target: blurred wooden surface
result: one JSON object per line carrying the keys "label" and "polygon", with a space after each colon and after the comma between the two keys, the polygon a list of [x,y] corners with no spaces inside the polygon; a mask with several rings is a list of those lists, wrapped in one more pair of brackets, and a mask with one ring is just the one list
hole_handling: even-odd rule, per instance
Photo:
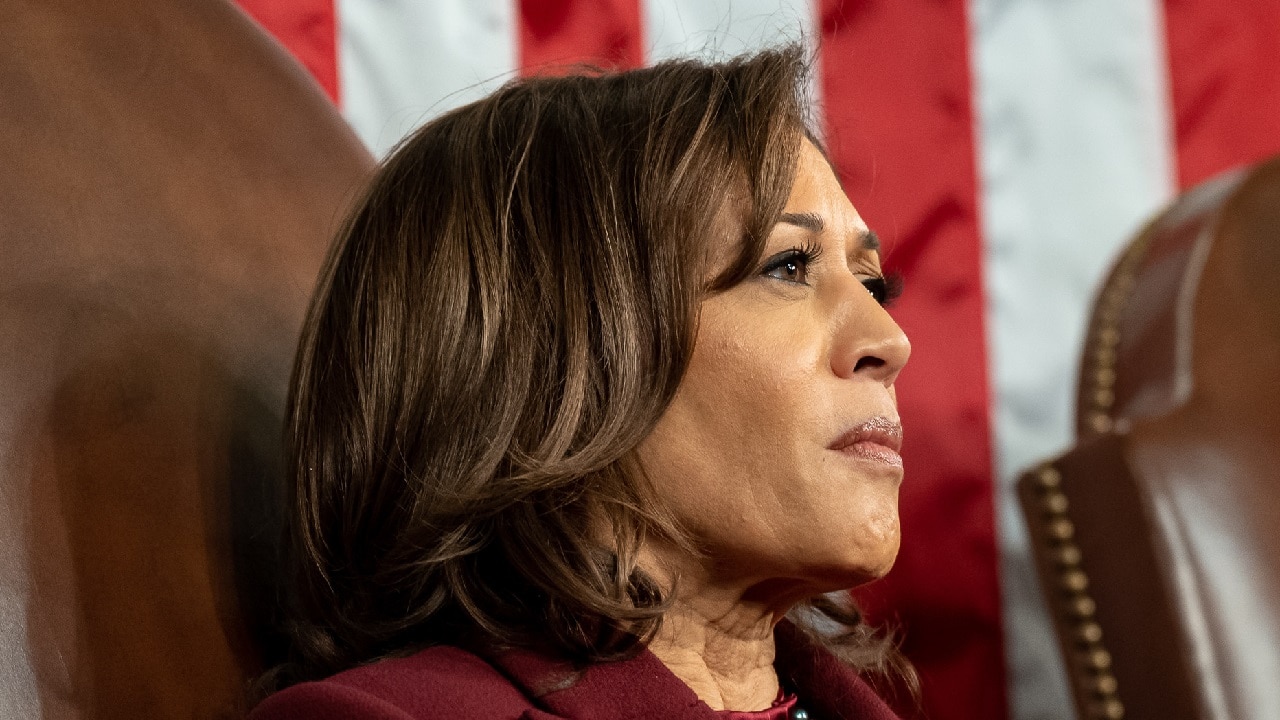
{"label": "blurred wooden surface", "polygon": [[245,681],[275,651],[269,625],[275,599],[276,520],[280,501],[280,420],[290,362],[307,299],[336,222],[374,163],[306,73],[240,12],[222,0],[15,1],[0,7],[0,423],[0,718],[199,718],[237,715]]}

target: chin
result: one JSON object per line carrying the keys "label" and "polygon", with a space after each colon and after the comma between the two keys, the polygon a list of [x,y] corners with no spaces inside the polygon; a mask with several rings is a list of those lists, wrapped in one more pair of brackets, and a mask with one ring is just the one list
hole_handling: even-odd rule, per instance
{"label": "chin", "polygon": [[858,584],[862,584],[882,578],[889,573],[895,563],[900,547],[900,538],[896,522],[891,531],[885,536],[878,537],[874,544],[862,546],[847,559],[850,575],[860,579]]}
{"label": "chin", "polygon": [[823,593],[849,589],[875,581],[885,576],[893,567],[897,554],[897,543],[891,549],[886,547],[883,551],[870,556],[864,553],[857,556],[838,560],[819,568],[808,574],[817,579]]}
{"label": "chin", "polygon": [[866,578],[865,582],[869,582],[880,579],[889,573],[893,566],[896,560],[897,552],[895,547],[894,552],[882,561],[867,570],[864,574]]}

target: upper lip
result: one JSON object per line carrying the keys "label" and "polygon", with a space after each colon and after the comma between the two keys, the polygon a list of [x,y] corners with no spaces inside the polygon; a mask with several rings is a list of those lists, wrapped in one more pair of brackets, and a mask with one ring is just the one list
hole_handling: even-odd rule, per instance
{"label": "upper lip", "polygon": [[869,442],[882,445],[896,452],[901,452],[902,436],[902,425],[896,420],[882,416],[876,416],[842,433],[828,448],[835,450],[842,450],[860,442]]}

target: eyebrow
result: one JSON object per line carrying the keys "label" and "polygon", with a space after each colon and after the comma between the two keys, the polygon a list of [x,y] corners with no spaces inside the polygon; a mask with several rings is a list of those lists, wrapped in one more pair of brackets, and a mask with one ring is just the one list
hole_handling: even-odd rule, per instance
{"label": "eyebrow", "polygon": [[[779,222],[793,225],[820,234],[825,228],[825,223],[822,217],[815,213],[802,212],[804,213],[783,213],[779,218]],[[881,247],[880,240],[874,231],[867,230],[858,232],[861,249],[868,251],[879,251]]]}
{"label": "eyebrow", "polygon": [[825,227],[825,223],[821,216],[814,213],[809,213],[783,213],[779,218],[779,222],[790,224],[809,230],[815,233],[819,233],[823,231]]}

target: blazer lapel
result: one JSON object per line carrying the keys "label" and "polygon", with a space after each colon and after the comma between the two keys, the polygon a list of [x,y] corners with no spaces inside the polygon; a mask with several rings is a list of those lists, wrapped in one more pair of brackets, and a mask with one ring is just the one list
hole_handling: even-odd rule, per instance
{"label": "blazer lapel", "polygon": [[527,720],[545,720],[549,718],[563,718],[577,720],[649,720],[656,718],[675,720],[716,720],[717,714],[651,653],[646,650],[632,659],[591,665],[582,670],[576,670],[570,665],[528,651],[512,650],[491,660],[512,679],[541,709],[525,712]]}

